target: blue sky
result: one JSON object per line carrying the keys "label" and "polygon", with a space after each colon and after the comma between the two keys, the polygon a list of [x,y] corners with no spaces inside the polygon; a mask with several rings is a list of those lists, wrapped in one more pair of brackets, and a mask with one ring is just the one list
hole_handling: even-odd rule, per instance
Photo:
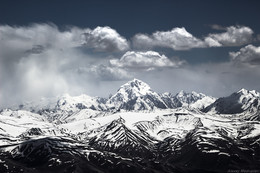
{"label": "blue sky", "polygon": [[151,33],[157,30],[168,30],[175,27],[184,27],[196,36],[200,36],[208,34],[211,30],[207,25],[217,24],[222,26],[241,25],[249,26],[255,31],[259,33],[260,29],[258,18],[260,14],[259,9],[260,2],[256,0],[231,0],[227,1],[223,0],[214,1],[204,0],[178,0],[144,0],[140,1],[136,0],[128,1],[124,0],[120,1],[93,0],[83,1],[77,0],[73,1],[65,0],[48,0],[44,1],[34,0],[26,0],[22,2],[11,0],[2,0],[0,8],[0,24],[23,25],[32,23],[45,22],[52,22],[61,27],[68,25],[73,25],[81,27],[88,27],[93,28],[97,26],[109,26],[116,29],[118,32],[128,38],[139,32],[152,34]]}
{"label": "blue sky", "polygon": [[23,2],[12,0],[1,0],[0,5],[0,90],[0,100],[3,105],[9,105],[17,102],[59,95],[66,92],[72,95],[85,94],[102,96],[106,97],[117,90],[119,86],[135,77],[147,82],[154,90],[161,93],[167,91],[175,93],[181,90],[202,92],[217,97],[224,96],[242,88],[260,90],[259,80],[260,76],[260,44],[259,1],[247,0],[211,1],[207,0],[181,1],[174,0],[112,1],[97,0],[93,1],[84,1],[48,0],[44,1],[28,0]]}

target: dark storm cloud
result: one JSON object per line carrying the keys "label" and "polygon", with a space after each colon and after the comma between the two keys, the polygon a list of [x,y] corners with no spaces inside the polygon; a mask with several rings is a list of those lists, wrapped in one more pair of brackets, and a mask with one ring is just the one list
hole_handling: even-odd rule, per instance
{"label": "dark storm cloud", "polygon": [[[100,63],[103,59],[97,55],[89,54],[78,47],[86,47],[83,44],[89,45],[87,41],[82,39],[82,34],[91,32],[91,45],[95,45],[95,49],[105,51],[118,50],[120,51],[128,48],[128,42],[114,30],[108,27],[98,27],[92,31],[88,28],[83,29],[75,27],[71,27],[66,30],[61,31],[53,24],[33,24],[28,26],[12,26],[4,25],[0,26],[0,81],[1,79],[0,88],[1,90],[0,95],[1,105],[7,105],[16,101],[20,102],[25,100],[29,100],[43,96],[54,96],[66,92],[77,93],[92,90],[97,86],[88,84],[89,79],[104,79],[126,79],[127,77],[123,70],[102,66],[95,65]],[[88,71],[81,75],[74,71],[81,66],[88,66],[92,64]]]}
{"label": "dark storm cloud", "polygon": [[43,52],[45,48],[43,47],[45,46],[39,45],[34,45],[32,49],[26,51],[26,53],[31,54],[39,54]]}

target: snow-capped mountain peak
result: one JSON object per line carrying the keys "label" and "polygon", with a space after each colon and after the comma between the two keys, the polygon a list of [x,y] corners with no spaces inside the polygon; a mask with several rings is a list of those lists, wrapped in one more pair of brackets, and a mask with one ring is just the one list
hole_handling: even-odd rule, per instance
{"label": "snow-capped mountain peak", "polygon": [[150,110],[156,108],[167,108],[167,107],[162,99],[159,94],[158,94],[151,89],[149,85],[142,81],[137,79],[133,79],[133,80],[128,82],[120,87],[116,94],[111,97],[107,102],[107,104],[113,105],[114,107],[118,109],[135,110]]}
{"label": "snow-capped mountain peak", "polygon": [[144,95],[150,92],[152,92],[150,86],[144,82],[140,80],[136,79],[132,79],[134,80],[128,82],[120,87],[119,91],[122,91],[127,90],[125,91],[131,90],[135,92],[135,94],[140,95]]}
{"label": "snow-capped mountain peak", "polygon": [[183,90],[180,91],[180,92],[175,95],[172,94],[167,92],[160,95],[169,108],[185,107],[189,107],[194,109],[198,109],[200,110],[206,107],[211,104],[217,99],[213,98],[215,97],[207,96],[204,94],[193,91],[190,93],[188,93]]}
{"label": "snow-capped mountain peak", "polygon": [[182,97],[186,95],[186,92],[183,90],[180,91],[180,92],[175,95],[178,97]]}
{"label": "snow-capped mountain peak", "polygon": [[244,94],[244,95],[249,93],[249,90],[243,88],[241,89],[236,93],[239,93]]}
{"label": "snow-capped mountain peak", "polygon": [[204,94],[195,92],[196,91],[191,91],[193,92],[189,93],[183,90],[180,91],[180,92],[176,94],[176,97],[183,97],[191,95],[198,97],[201,97],[206,96]]}
{"label": "snow-capped mountain peak", "polygon": [[206,95],[202,93],[198,93],[194,91],[192,91],[191,94],[198,97],[205,97]]}
{"label": "snow-capped mountain peak", "polygon": [[84,94],[77,96],[75,96],[73,97],[68,94],[64,94],[57,102],[57,108],[64,110],[75,108],[79,107],[78,106],[78,104],[82,104],[82,106],[89,107],[91,107],[94,103],[95,105],[94,101],[95,103],[95,98],[89,96]]}
{"label": "snow-capped mountain peak", "polygon": [[237,92],[237,93],[241,95],[252,97],[260,97],[260,93],[255,90],[250,90],[252,91],[243,88],[241,89]]}
{"label": "snow-capped mountain peak", "polygon": [[207,107],[204,111],[207,112],[212,111],[210,112],[215,112],[223,114],[230,114],[237,113],[241,113],[245,111],[254,112],[258,111],[260,108],[260,93],[255,91],[255,90],[250,91],[243,88],[238,91],[234,93],[229,96],[217,99],[216,102],[215,102]]}
{"label": "snow-capped mountain peak", "polygon": [[182,90],[178,93],[177,93],[175,97],[181,102],[183,106],[186,106],[197,101],[198,100],[203,99],[201,98],[205,97],[205,95],[200,93],[199,94],[193,91],[190,93],[185,92],[185,91]]}

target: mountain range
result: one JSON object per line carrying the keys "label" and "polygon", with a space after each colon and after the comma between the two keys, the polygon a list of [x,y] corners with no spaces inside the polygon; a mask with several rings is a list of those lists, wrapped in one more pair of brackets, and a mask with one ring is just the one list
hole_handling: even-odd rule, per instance
{"label": "mountain range", "polygon": [[250,91],[242,89],[226,97],[216,98],[200,93],[193,92],[189,93],[182,91],[176,94],[168,93],[159,94],[152,90],[149,85],[139,79],[133,79],[120,87],[116,93],[109,98],[91,97],[87,95],[71,96],[67,94],[54,98],[45,98],[38,101],[22,103],[0,111],[0,172],[137,172],[227,172],[231,170],[260,170],[260,93],[254,90]]}

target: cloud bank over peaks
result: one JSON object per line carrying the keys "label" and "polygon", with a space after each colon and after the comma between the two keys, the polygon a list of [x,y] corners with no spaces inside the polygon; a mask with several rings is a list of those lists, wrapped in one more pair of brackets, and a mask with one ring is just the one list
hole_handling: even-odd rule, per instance
{"label": "cloud bank over peaks", "polygon": [[235,52],[230,52],[229,54],[231,58],[231,61],[236,64],[242,64],[249,65],[253,66],[260,65],[260,47],[257,47],[250,44],[240,49],[239,51]]}
{"label": "cloud bank over peaks", "polygon": [[154,51],[140,52],[132,51],[128,51],[119,59],[114,58],[109,60],[108,63],[104,61],[99,64],[88,66],[82,67],[78,69],[78,73],[91,75],[92,78],[103,81],[111,81],[128,80],[139,74],[140,72],[144,73],[148,71],[162,70],[166,68],[177,68],[181,66],[187,62],[175,58],[171,60],[164,55]]}
{"label": "cloud bank over peaks", "polygon": [[118,34],[117,31],[107,26],[103,27],[96,27],[96,28],[92,30],[90,29],[84,30],[86,31],[82,34],[83,44],[84,45],[89,48],[92,48],[97,51],[103,51],[112,52],[121,51],[125,51],[129,49],[129,45],[127,40],[123,37]]}
{"label": "cloud bank over peaks", "polygon": [[[223,28],[215,26],[219,33],[209,34],[201,38],[195,37],[184,28],[174,28],[168,31],[158,31],[150,35],[144,34],[137,34],[129,41],[118,33],[117,31],[109,27],[81,28],[74,26],[68,27],[62,30],[53,24],[32,24],[27,26],[18,26],[0,25],[0,106],[8,105],[26,100],[31,100],[39,98],[43,96],[46,97],[56,96],[65,93],[73,95],[84,93],[91,95],[96,95],[103,96],[117,88],[121,81],[128,80],[135,77],[152,82],[161,91],[168,91],[175,88],[176,90],[183,89],[188,86],[190,90],[195,90],[201,88],[208,88],[209,92],[214,93],[224,82],[226,87],[220,93],[231,86],[239,87],[238,86],[256,89],[257,83],[260,75],[258,68],[248,68],[248,67],[260,65],[259,47],[251,45],[246,46],[235,52],[230,52],[231,62],[220,64],[218,63],[208,64],[202,61],[197,64],[189,64],[185,61],[177,58],[169,57],[170,53],[166,51],[165,53],[148,50],[156,47],[169,48],[175,50],[188,50],[194,48],[201,48],[225,46],[232,46],[250,43],[252,40],[253,31],[248,27],[238,26]],[[165,86],[169,88],[163,89],[160,84],[164,81]],[[234,66],[233,64],[243,64],[242,68]],[[243,74],[243,80],[240,79]]]}
{"label": "cloud bank over peaks", "polygon": [[153,51],[140,52],[132,51],[128,51],[119,59],[111,59],[110,62],[111,66],[115,67],[126,68],[144,69],[146,70],[154,68],[176,67],[179,67],[185,63],[185,61],[182,61],[177,59],[174,61],[171,60],[164,55],[162,53],[162,55],[157,52]]}

